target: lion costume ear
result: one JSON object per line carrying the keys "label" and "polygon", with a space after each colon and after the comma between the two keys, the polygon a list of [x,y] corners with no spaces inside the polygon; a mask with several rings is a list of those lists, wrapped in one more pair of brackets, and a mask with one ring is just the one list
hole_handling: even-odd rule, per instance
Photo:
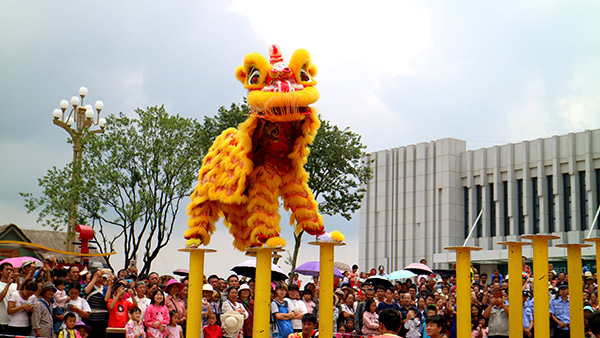
{"label": "lion costume ear", "polygon": [[245,80],[247,75],[244,71],[244,67],[242,66],[238,66],[235,71],[235,75],[239,82],[240,81],[243,85],[245,82]]}

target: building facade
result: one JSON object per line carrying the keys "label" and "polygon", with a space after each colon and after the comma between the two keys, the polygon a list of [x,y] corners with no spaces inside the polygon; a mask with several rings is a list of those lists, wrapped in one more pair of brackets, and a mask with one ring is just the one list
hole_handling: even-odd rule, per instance
{"label": "building facade", "polygon": [[[463,246],[472,225],[482,213],[466,245],[482,247],[481,251],[472,252],[472,262],[481,266],[481,270],[487,272],[506,264],[508,250],[496,242],[519,239],[520,235],[543,233],[558,235],[561,239],[553,241],[549,251],[549,259],[560,264],[566,258],[566,250],[553,246],[560,243],[578,243],[587,236],[600,202],[600,129],[467,151],[465,141],[449,138],[371,153],[369,164],[375,174],[366,187],[367,193],[362,202],[360,213],[359,265],[366,269],[384,264],[387,271],[393,271],[424,258],[435,268],[448,269],[455,260],[455,253],[443,249],[449,246]],[[595,248],[583,249],[583,255],[595,256]],[[531,248],[524,247],[524,255],[531,258]],[[595,229],[591,236],[600,236],[600,232]]]}

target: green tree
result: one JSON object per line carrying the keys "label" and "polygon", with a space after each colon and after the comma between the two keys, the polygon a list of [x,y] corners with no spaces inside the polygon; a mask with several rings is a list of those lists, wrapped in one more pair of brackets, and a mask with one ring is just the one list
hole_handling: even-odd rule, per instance
{"label": "green tree", "polygon": [[[141,273],[148,273],[152,262],[169,241],[181,200],[188,199],[197,176],[197,171],[203,157],[202,126],[197,120],[169,115],[162,106],[136,110],[137,118],[130,118],[123,114],[108,116],[105,133],[90,138],[83,153],[82,170],[82,184],[78,187],[79,201],[78,224],[91,224],[95,231],[96,239],[102,252],[113,252],[121,240],[125,266],[138,256],[138,252],[143,252]],[[39,209],[39,221],[55,229],[63,229],[68,216],[71,169],[69,165],[62,169],[53,168],[39,181],[42,191],[42,197],[34,197],[30,194],[23,194],[29,213]]]}
{"label": "green tree", "polygon": [[[321,125],[310,149],[310,153],[305,168],[309,176],[308,184],[319,204],[319,211],[326,215],[340,215],[350,221],[353,212],[360,208],[360,202],[366,190],[362,187],[372,176],[371,169],[362,162],[366,157],[366,146],[361,143],[361,136],[353,132],[348,128],[341,129],[320,117]],[[203,129],[203,142],[210,145],[221,132],[244,121],[250,110],[246,104],[238,105],[234,103],[229,110],[222,106],[215,117],[205,117]],[[304,231],[294,236],[295,242],[293,254],[290,261],[293,271],[296,267],[297,259]]]}

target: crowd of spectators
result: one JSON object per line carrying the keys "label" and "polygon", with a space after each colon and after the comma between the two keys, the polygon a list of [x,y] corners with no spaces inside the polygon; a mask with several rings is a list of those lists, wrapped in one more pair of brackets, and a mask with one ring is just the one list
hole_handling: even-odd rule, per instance
{"label": "crowd of spectators", "polygon": [[[66,269],[51,268],[52,262],[40,266],[28,261],[16,270],[10,263],[0,264],[0,333],[11,335],[68,338],[122,337],[133,338],[184,338],[186,334],[187,316],[187,278],[177,279],[171,276],[161,276],[153,271],[150,275],[138,274],[134,266],[115,272],[92,264],[89,270],[80,271],[79,267],[74,265]],[[340,280],[336,278],[333,308],[333,328],[337,338],[368,337],[392,333],[401,337],[456,337],[456,279],[454,275],[427,275],[391,282],[372,282],[368,277],[374,275],[387,276],[384,266],[361,273],[355,264]],[[251,338],[253,333],[254,295],[255,280],[233,274],[226,279],[213,274],[205,278],[202,293],[203,315],[201,324],[204,338]],[[303,285],[296,274],[292,280],[272,283],[271,308],[271,337],[286,338],[308,338],[317,336],[319,308],[326,305],[319,303],[319,278],[315,277]],[[472,268],[471,300],[472,338],[508,337],[508,277],[496,271],[489,276]],[[562,272],[556,273],[550,263],[548,286],[550,301],[551,332],[554,338],[569,337],[570,322],[568,284],[569,276]],[[535,337],[534,299],[531,270],[523,257],[522,281],[523,305],[523,337]],[[594,337],[591,322],[599,308],[596,275],[585,268],[583,275],[586,335]]]}

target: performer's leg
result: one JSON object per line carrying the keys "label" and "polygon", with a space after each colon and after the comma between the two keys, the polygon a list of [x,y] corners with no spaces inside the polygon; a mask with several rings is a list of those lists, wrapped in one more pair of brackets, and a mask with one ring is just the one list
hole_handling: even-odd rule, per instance
{"label": "performer's leg", "polygon": [[296,234],[303,230],[312,235],[319,235],[324,233],[324,228],[322,216],[318,213],[318,205],[306,183],[301,180],[296,173],[287,173],[282,179],[281,195],[284,201],[284,206],[287,211],[291,209],[292,213],[289,224],[294,225],[294,220],[296,224]]}
{"label": "performer's leg", "polygon": [[229,228],[229,232],[233,235],[234,239],[233,245],[237,250],[243,251],[248,247],[252,245],[250,241],[251,229],[248,225],[248,216],[247,205],[231,204],[223,204],[222,202],[221,207],[224,217],[225,223]]}
{"label": "performer's leg", "polygon": [[279,188],[281,184],[281,177],[276,173],[267,171],[264,167],[257,167],[253,172],[250,177],[251,186],[248,193],[249,197],[248,211],[249,215],[248,221],[248,225],[251,230],[250,239],[252,246],[259,246],[266,243],[267,245],[272,247],[280,245],[285,245],[285,241],[279,237],[280,228],[279,224],[280,216],[278,211],[279,207]]}
{"label": "performer's leg", "polygon": [[187,224],[189,228],[184,233],[184,237],[187,239],[186,246],[191,247],[209,244],[211,235],[213,234],[216,229],[215,223],[219,218],[218,202],[206,201],[197,205],[192,202],[188,207],[187,213],[189,217]]}

